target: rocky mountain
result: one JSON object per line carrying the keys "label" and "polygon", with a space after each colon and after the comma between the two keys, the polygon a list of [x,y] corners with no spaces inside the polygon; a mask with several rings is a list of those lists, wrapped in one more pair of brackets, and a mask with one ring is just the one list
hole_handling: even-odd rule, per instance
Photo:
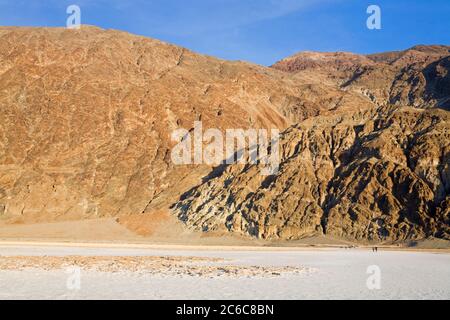
{"label": "rocky mountain", "polygon": [[333,80],[337,86],[344,90],[356,90],[366,95],[379,104],[391,104],[427,108],[437,106],[450,110],[450,104],[448,92],[450,78],[448,74],[449,66],[450,46],[416,46],[404,51],[367,55],[368,56],[342,52],[332,53],[303,52],[276,63],[273,68],[292,73],[299,73],[312,72]]}
{"label": "rocky mountain", "polygon": [[258,165],[248,166],[233,165],[221,167],[216,177],[189,191],[174,207],[175,211],[188,226],[197,230],[227,231],[265,239],[286,239],[291,240],[322,234],[354,240],[393,241],[433,237],[450,239],[450,124],[448,111],[450,94],[449,74],[449,46],[419,46],[403,52],[364,56],[347,53],[301,53],[275,64],[274,68],[293,74],[294,78],[312,73],[335,84],[343,92],[358,92],[369,98],[375,105],[364,109],[342,110],[309,118],[294,125],[284,132],[281,143],[282,157],[280,173],[269,177],[260,176]]}
{"label": "rocky mountain", "polygon": [[189,191],[174,207],[180,219],[192,228],[205,231],[228,231],[265,239],[296,239],[321,234],[356,240],[392,241],[433,237],[450,239],[449,217],[450,199],[450,119],[447,110],[420,110],[409,108],[393,108],[389,110],[375,109],[367,112],[345,116],[315,117],[304,121],[286,130],[281,140],[282,157],[280,170],[277,174],[267,177],[261,175],[258,165],[234,165],[221,167],[218,176]]}
{"label": "rocky mountain", "polygon": [[[24,223],[105,217],[149,219],[169,210],[191,230],[236,234],[265,239],[297,239],[316,234],[329,234],[337,237],[364,240],[388,240],[418,239],[428,237],[449,238],[449,90],[449,46],[418,46],[405,51],[365,56],[347,53],[302,53],[282,61],[269,68],[238,61],[225,61],[201,55],[167,43],[122,32],[84,26],[80,29],[0,27],[0,223]],[[176,142],[171,140],[171,133],[178,128],[193,129],[194,121],[202,121],[203,128],[277,128],[283,131],[281,142],[282,158],[280,173],[267,177],[260,175],[257,166],[226,165],[215,168],[205,165],[173,165],[169,155]]]}
{"label": "rocky mountain", "polygon": [[[69,30],[61,28],[0,28],[0,173],[0,216],[7,221],[25,222],[114,216],[150,212],[155,203],[166,203],[176,199],[181,191],[192,186],[210,171],[208,167],[174,166],[170,160],[170,151],[175,143],[171,138],[172,131],[178,128],[192,129],[195,120],[201,120],[205,128],[224,128],[273,127],[283,129],[295,122],[326,111],[335,105],[337,89],[320,84],[320,79],[312,81],[294,81],[281,72],[242,62],[229,62],[193,53],[188,50],[158,41],[121,32],[85,26],[80,30]],[[317,90],[328,93],[322,97],[307,93]]]}

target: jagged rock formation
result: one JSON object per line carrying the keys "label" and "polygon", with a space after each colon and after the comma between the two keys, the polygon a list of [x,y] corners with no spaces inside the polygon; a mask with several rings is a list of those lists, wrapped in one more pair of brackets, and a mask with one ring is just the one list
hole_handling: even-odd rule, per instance
{"label": "jagged rock formation", "polygon": [[[229,62],[196,54],[185,49],[154,40],[122,32],[83,26],[81,30],[69,30],[61,28],[0,28],[0,216],[3,221],[26,222],[116,216],[124,214],[151,213],[154,205],[162,206],[176,200],[180,193],[196,184],[211,169],[207,167],[174,166],[170,160],[170,151],[175,143],[171,138],[172,130],[179,128],[192,129],[195,120],[202,120],[204,128],[221,128],[275,127],[282,129],[313,114],[318,115],[332,107],[338,99],[331,94],[325,99],[314,95],[305,96],[303,88],[307,86],[326,92],[328,86],[320,84],[320,79],[293,81],[282,72],[242,62]],[[330,93],[337,90],[330,86]]]}
{"label": "jagged rock formation", "polygon": [[281,142],[282,158],[279,174],[267,177],[262,176],[258,165],[234,165],[223,168],[219,176],[192,190],[175,206],[175,210],[186,224],[196,229],[230,231],[266,239],[297,239],[307,236],[324,233],[339,237],[363,240],[393,240],[420,239],[430,236],[450,238],[449,228],[450,120],[448,113],[441,110],[425,110],[404,109],[378,110],[345,118],[335,117],[307,120],[285,131]]}
{"label": "jagged rock formation", "polygon": [[228,231],[265,239],[296,239],[323,233],[338,237],[360,240],[391,241],[432,237],[450,239],[450,142],[450,124],[448,112],[433,107],[446,108],[450,97],[448,47],[416,47],[404,52],[365,56],[343,53],[303,53],[277,63],[274,67],[297,75],[315,73],[334,82],[342,91],[352,90],[367,95],[377,106],[359,110],[345,110],[332,115],[321,115],[307,119],[285,131],[281,143],[282,156],[280,173],[270,177],[261,176],[259,166],[224,166],[218,176],[191,190],[174,206],[175,212],[193,229]]}
{"label": "jagged rock formation", "polygon": [[448,73],[450,50],[450,46],[417,46],[404,51],[375,54],[367,56],[341,52],[335,53],[325,53],[305,52],[288,58],[276,63],[273,67],[277,69],[293,73],[312,73],[328,79],[336,83],[341,89],[358,91],[366,95],[379,104],[391,104],[424,108],[437,106],[449,109],[450,103],[448,99],[449,77]]}
{"label": "jagged rock formation", "polygon": [[[430,236],[449,238],[449,99],[449,46],[418,46],[406,51],[365,56],[346,53],[302,53],[267,68],[243,62],[230,62],[200,55],[166,43],[117,31],[86,27],[79,30],[1,27],[0,36],[0,221],[10,223],[143,215],[150,216],[173,205],[174,212],[190,229],[228,232],[268,239],[296,239],[318,233],[325,233],[345,238],[382,240],[417,239]],[[195,120],[202,120],[204,128],[276,128],[283,130],[281,171],[276,176],[260,176],[258,167],[233,165],[214,169],[206,165],[176,166],[170,161],[170,152],[175,143],[170,134],[177,128],[191,129]]]}

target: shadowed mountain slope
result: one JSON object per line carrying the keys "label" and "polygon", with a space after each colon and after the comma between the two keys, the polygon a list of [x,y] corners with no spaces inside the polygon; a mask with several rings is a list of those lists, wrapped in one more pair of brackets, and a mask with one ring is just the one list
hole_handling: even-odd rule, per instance
{"label": "shadowed mountain slope", "polygon": [[[226,61],[202,55],[159,41],[116,31],[84,26],[80,29],[0,27],[0,222],[17,223],[114,217],[124,220],[131,215],[134,226],[139,219],[148,221],[172,207],[187,229],[236,234],[267,239],[297,239],[310,235],[324,233],[350,239],[416,239],[430,236],[448,238],[449,212],[448,123],[449,83],[449,48],[442,46],[417,46],[406,51],[365,56],[346,53],[303,53],[284,60],[269,68],[238,61]],[[171,161],[170,153],[176,142],[171,140],[171,133],[178,128],[192,129],[195,121],[202,121],[204,128],[277,128],[283,131],[281,171],[276,176],[262,177],[257,167],[232,165],[218,172],[206,165],[175,166]]]}

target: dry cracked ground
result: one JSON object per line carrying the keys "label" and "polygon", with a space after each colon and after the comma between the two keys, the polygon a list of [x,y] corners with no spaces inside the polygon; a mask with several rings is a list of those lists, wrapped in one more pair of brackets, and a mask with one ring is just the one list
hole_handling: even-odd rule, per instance
{"label": "dry cracked ground", "polygon": [[[322,234],[357,241],[398,241],[434,238],[450,240],[450,46],[417,46],[404,51],[369,55],[303,52],[266,67],[239,61],[223,61],[155,40],[116,31],[84,26],[80,29],[0,27],[0,226],[60,221],[113,218],[134,231],[146,235],[142,226],[148,222],[172,218],[186,230],[269,240],[295,240]],[[223,165],[215,168],[205,165],[175,166],[169,154],[176,143],[170,139],[172,131],[179,128],[193,129],[194,121],[202,121],[204,128],[277,128],[282,130],[280,172],[271,176],[262,176],[258,165]]]}
{"label": "dry cracked ground", "polygon": [[119,256],[9,256],[0,260],[0,270],[4,271],[7,270],[17,271],[30,270],[40,270],[49,271],[62,270],[75,267],[81,270],[97,271],[104,273],[120,273],[129,271],[135,274],[157,275],[167,277],[176,276],[180,277],[184,276],[195,277],[258,277],[269,278],[306,273],[310,273],[316,270],[312,268],[285,266],[249,266],[234,264],[235,261],[216,258],[153,256],[139,256],[133,257]]}

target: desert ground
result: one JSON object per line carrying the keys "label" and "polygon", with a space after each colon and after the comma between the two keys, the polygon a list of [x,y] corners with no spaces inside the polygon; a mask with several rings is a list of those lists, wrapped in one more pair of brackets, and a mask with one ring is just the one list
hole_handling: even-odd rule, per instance
{"label": "desert ground", "polygon": [[[199,246],[102,243],[63,243],[15,242],[11,241],[0,243],[0,299],[450,299],[450,254],[445,249],[438,252],[423,252],[381,249],[375,253],[369,248],[327,248],[215,246]],[[371,286],[374,267],[379,271],[378,286]]]}
{"label": "desert ground", "polygon": [[107,218],[37,223],[18,223],[12,224],[0,223],[0,241],[12,242],[47,242],[78,243],[129,244],[181,245],[184,249],[188,246],[204,246],[213,247],[234,246],[274,247],[326,247],[339,248],[352,246],[357,247],[366,247],[381,246],[387,249],[418,250],[435,251],[450,250],[450,241],[434,238],[418,241],[374,243],[368,242],[356,242],[324,235],[308,237],[299,240],[281,241],[271,241],[233,235],[225,233],[199,232],[187,229],[183,224],[172,215],[165,213],[155,218],[155,215],[143,216],[126,216],[118,218]]}
{"label": "desert ground", "polygon": [[[384,244],[375,254],[371,244],[357,244],[325,236],[310,238],[292,242],[268,242],[221,235],[213,235],[189,231],[165,217],[137,224],[132,220],[122,219],[99,219],[45,223],[0,225],[0,299],[414,299],[450,299],[450,252],[447,242],[433,239],[417,243],[412,247],[396,244]],[[379,271],[379,288],[369,288],[367,284],[374,270],[374,265]]]}

